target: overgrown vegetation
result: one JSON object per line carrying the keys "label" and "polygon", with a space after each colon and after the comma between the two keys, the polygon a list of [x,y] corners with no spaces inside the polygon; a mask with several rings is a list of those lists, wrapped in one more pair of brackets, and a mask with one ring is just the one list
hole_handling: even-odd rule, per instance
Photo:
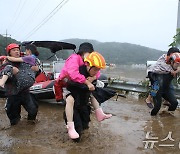
{"label": "overgrown vegetation", "polygon": [[180,45],[180,28],[177,29],[177,33],[173,38],[173,42],[168,46],[175,47]]}
{"label": "overgrown vegetation", "polygon": [[65,41],[76,44],[77,48],[78,47],[80,43],[87,41],[93,44],[94,45],[94,49],[99,52],[102,53],[108,63],[123,64],[146,64],[147,60],[157,60],[161,55],[165,53],[165,52],[158,50],[142,46],[128,43],[112,42],[100,42],[93,40],[75,39],[67,39],[63,41]]}

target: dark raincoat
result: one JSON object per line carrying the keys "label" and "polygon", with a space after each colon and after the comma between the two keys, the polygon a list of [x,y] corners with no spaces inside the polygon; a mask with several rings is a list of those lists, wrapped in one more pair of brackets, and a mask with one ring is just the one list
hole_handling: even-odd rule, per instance
{"label": "dark raincoat", "polygon": [[[72,95],[75,101],[74,106],[74,112],[73,119],[75,126],[76,131],[81,135],[82,130],[87,129],[90,121],[90,111],[89,100],[91,93],[92,93],[97,100],[100,104],[104,102],[114,96],[116,93],[115,91],[107,89],[108,88],[101,88],[95,87],[95,91],[91,92],[88,88],[85,84],[81,84],[76,82],[68,81],[67,86],[67,90],[71,91],[69,95]],[[86,78],[90,76],[89,73],[88,73],[85,65],[84,65],[79,68],[79,72],[85,76]],[[97,82],[93,82],[94,86],[96,83]],[[66,123],[67,122],[66,120],[66,116],[65,119]]]}

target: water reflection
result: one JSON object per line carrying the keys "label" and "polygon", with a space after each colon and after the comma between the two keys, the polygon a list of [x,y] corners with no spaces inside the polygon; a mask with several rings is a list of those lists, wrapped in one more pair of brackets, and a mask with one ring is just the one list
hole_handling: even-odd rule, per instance
{"label": "water reflection", "polygon": [[[160,154],[164,152],[169,153],[180,153],[178,152],[180,149],[179,150],[180,137],[179,130],[180,126],[179,121],[179,112],[177,109],[175,116],[173,116],[169,114],[166,113],[158,115],[159,116],[152,117],[147,121],[145,126],[144,129],[145,133],[150,133],[150,137],[155,137],[158,139],[154,140],[153,141],[154,141],[156,141],[153,148],[156,152]],[[153,140],[145,138],[144,140],[149,141],[151,141]],[[149,142],[149,147],[151,143]]]}
{"label": "water reflection", "polygon": [[137,82],[144,80],[146,77],[146,69],[145,64],[143,68],[142,66],[140,67],[135,67],[132,65],[118,65],[115,67],[109,67],[104,70],[102,70],[102,73],[106,74],[108,77],[112,77],[120,79],[122,79],[130,81],[139,81]]}

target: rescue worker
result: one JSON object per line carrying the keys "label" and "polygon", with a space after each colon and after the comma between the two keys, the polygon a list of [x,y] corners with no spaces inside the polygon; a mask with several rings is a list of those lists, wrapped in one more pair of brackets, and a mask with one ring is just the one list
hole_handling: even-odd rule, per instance
{"label": "rescue worker", "polygon": [[0,80],[0,86],[3,87],[8,78],[14,76],[16,79],[16,83],[17,91],[16,91],[17,93],[22,90],[29,88],[34,84],[35,80],[35,76],[36,72],[31,69],[32,66],[36,66],[36,57],[32,55],[27,55],[23,57],[18,57],[6,56],[7,62],[8,64],[8,61],[13,62],[20,62],[25,63],[30,65],[27,65],[26,70],[20,70],[16,67],[13,67],[13,66],[9,64],[4,67],[3,71],[0,72],[3,74],[3,75],[1,79]]}
{"label": "rescue worker", "polygon": [[158,113],[161,107],[162,99],[163,98],[170,103],[168,110],[169,114],[173,114],[177,107],[178,103],[177,99],[176,99],[171,87],[171,81],[173,80],[174,76],[173,74],[177,74],[177,72],[180,72],[180,53],[174,53],[172,54],[171,54],[168,60],[168,62],[169,66],[173,69],[170,71],[166,73],[168,74],[163,73],[161,74],[156,72],[155,69],[157,70],[158,67],[153,66],[148,74],[148,75],[151,81],[152,88],[154,88],[151,95],[153,96],[154,107],[151,112],[151,115],[154,116]]}
{"label": "rescue worker", "polygon": [[[17,94],[16,78],[13,77],[9,78],[5,84],[5,88],[7,97],[7,102],[5,107],[7,115],[10,121],[11,126],[12,125],[16,125],[20,120],[21,118],[20,112],[21,114],[21,105],[23,106],[28,113],[28,115],[27,120],[32,123],[35,123],[36,117],[38,110],[38,106],[36,102],[33,98],[29,92],[29,89],[23,89],[21,92],[20,90]],[[20,57],[20,48],[18,44],[12,43],[6,47],[6,49],[8,56],[18,58]],[[20,70],[24,70],[24,72],[27,72],[25,71],[29,66],[29,64],[22,62],[9,62],[11,61],[7,62],[14,67],[16,67]],[[36,71],[40,70],[38,68],[38,66],[31,66],[32,70]],[[24,73],[24,76],[29,75],[31,75],[30,72],[26,73],[28,74]]]}
{"label": "rescue worker", "polygon": [[[97,72],[95,76],[92,76],[87,78],[79,72],[79,67],[83,65],[84,65],[84,58],[86,58],[90,53],[94,52],[94,50],[92,44],[87,42],[85,42],[80,45],[78,53],[73,54],[67,59],[63,68],[62,69],[58,79],[55,82],[55,87],[56,99],[57,101],[57,97],[62,98],[62,86],[64,83],[64,79],[69,80],[83,84],[83,83],[87,85],[90,91],[91,91],[95,90],[94,86],[91,82],[94,80],[99,78],[100,74],[100,72]],[[111,117],[112,117],[112,114],[105,114],[102,109],[99,105],[99,103],[96,99],[92,97],[91,100],[93,108],[94,106],[96,117],[98,121],[102,121]],[[66,107],[65,107],[67,119],[69,125],[74,125],[73,122],[73,114],[74,98],[70,96],[66,98]],[[69,133],[70,138],[77,138],[79,137],[78,133],[74,132],[75,133]]]}
{"label": "rescue worker", "polygon": [[[153,72],[159,74],[166,74],[170,73],[174,76],[176,76],[177,72],[178,74],[177,70],[176,73],[171,66],[169,64],[169,59],[171,55],[171,54],[176,53],[180,53],[179,49],[175,47],[170,47],[167,53],[168,54],[163,54],[157,61],[155,65],[150,66],[150,70],[148,69],[147,71],[149,72]],[[145,101],[146,101],[147,106],[152,109],[153,107],[153,100],[151,94],[149,94]]]}
{"label": "rescue worker", "polygon": [[[88,104],[89,103],[89,99],[96,99],[90,94],[94,92],[95,91],[91,91],[87,86],[88,85],[77,83],[79,82],[74,82],[71,80],[70,79],[67,83],[67,90],[71,91],[69,92],[71,93],[67,95],[67,98],[71,96],[72,97],[73,97],[75,102],[74,103],[73,117],[73,121],[71,122],[66,119],[67,126],[69,137],[72,139],[78,139],[81,134],[82,130],[89,128],[88,123],[89,125],[90,117],[90,108]],[[84,60],[84,61],[86,64],[79,67],[79,72],[87,78],[90,77],[95,76],[100,70],[105,68],[105,61],[102,55],[97,52],[93,52],[87,56]],[[96,97],[97,100],[101,103],[105,101],[115,95],[115,93],[111,91],[107,91],[106,89],[105,93],[109,95],[108,98],[104,99],[99,99]],[[96,112],[96,116],[100,116],[99,117],[103,116],[100,112]],[[99,98],[99,94],[94,96],[98,96]],[[96,82],[96,79],[94,79],[93,84],[95,80]],[[100,96],[103,97],[107,97],[105,96]]]}

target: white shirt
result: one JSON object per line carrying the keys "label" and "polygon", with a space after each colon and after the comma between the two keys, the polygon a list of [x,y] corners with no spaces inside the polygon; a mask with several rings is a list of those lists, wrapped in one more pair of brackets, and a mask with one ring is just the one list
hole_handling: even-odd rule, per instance
{"label": "white shirt", "polygon": [[163,54],[157,61],[157,62],[149,67],[148,72],[151,72],[161,74],[167,74],[171,72],[172,70],[173,72],[173,67],[172,69],[171,65],[166,64],[166,54]]}

